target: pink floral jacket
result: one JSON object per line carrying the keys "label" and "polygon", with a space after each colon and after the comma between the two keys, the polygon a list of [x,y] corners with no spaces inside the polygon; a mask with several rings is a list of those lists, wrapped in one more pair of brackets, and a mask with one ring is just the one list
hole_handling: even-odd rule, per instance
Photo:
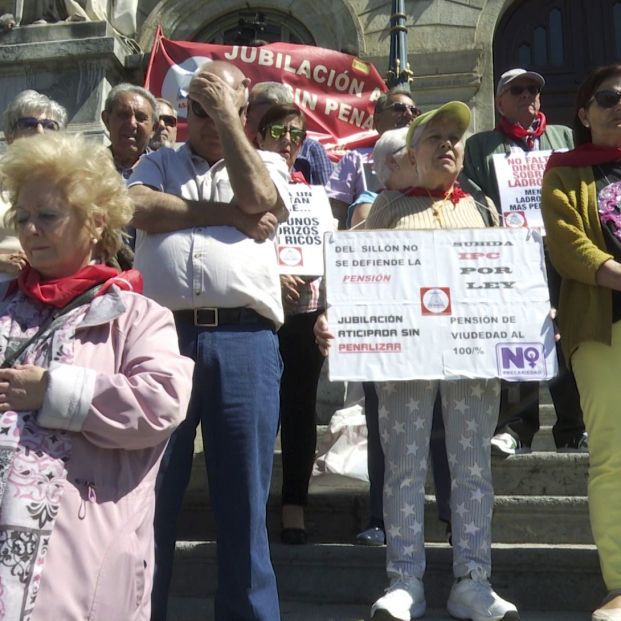
{"label": "pink floral jacket", "polygon": [[128,621],[149,619],[153,564],[153,540],[154,486],[159,465],[168,437],[184,418],[191,390],[193,362],[179,354],[176,331],[170,311],[143,296],[113,288],[105,295],[95,299],[75,330],[73,363],[67,364],[58,358],[49,365],[49,383],[44,403],[37,416],[38,425],[48,429],[65,431],[71,446],[57,517],[51,534],[32,614],[31,621],[67,620]]}

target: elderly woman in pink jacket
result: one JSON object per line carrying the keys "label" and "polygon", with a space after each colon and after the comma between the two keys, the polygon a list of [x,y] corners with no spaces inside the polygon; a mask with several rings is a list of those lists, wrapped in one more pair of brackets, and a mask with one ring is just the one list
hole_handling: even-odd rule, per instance
{"label": "elderly woman in pink jacket", "polygon": [[0,176],[10,199],[9,221],[15,228],[28,261],[0,306],[0,618],[32,620],[148,620],[153,568],[153,521],[155,480],[166,440],[183,418],[189,398],[193,363],[180,355],[171,313],[140,294],[140,275],[134,271],[119,273],[113,259],[122,242],[121,229],[131,218],[132,206],[106,149],[75,135],[47,134],[16,141],[0,161]]}

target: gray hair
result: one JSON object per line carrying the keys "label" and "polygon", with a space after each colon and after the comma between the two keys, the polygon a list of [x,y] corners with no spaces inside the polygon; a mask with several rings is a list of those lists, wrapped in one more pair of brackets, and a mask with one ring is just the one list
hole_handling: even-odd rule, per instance
{"label": "gray hair", "polygon": [[12,142],[15,137],[18,120],[26,116],[37,116],[43,114],[48,118],[55,121],[59,124],[60,129],[64,129],[68,121],[68,114],[66,109],[60,104],[47,96],[32,89],[28,89],[21,92],[13,99],[7,107],[4,113],[4,131],[6,142]]}
{"label": "gray hair", "polygon": [[265,103],[284,104],[288,104],[293,103],[294,99],[292,90],[289,86],[278,82],[265,81],[255,84],[252,88],[249,95],[249,104],[261,104]]}
{"label": "gray hair", "polygon": [[388,91],[382,94],[377,100],[375,104],[374,113],[375,114],[382,112],[387,105],[391,96],[396,95],[403,95],[408,97],[414,102],[414,98],[413,94],[408,86],[404,84],[399,85],[395,86]]}
{"label": "gray hair", "polygon": [[392,173],[392,170],[389,165],[389,158],[407,147],[406,140],[408,130],[408,126],[386,131],[380,136],[375,145],[373,151],[373,167],[380,182],[385,186]]}
{"label": "gray hair", "polygon": [[153,94],[143,87],[129,83],[120,83],[111,89],[106,98],[104,105],[104,111],[110,114],[113,109],[117,99],[122,93],[129,93],[139,95],[149,102],[153,112],[153,118],[155,118],[157,103],[156,99]]}
{"label": "gray hair", "polygon": [[156,119],[160,117],[162,107],[167,107],[171,109],[173,114],[176,119],[177,115],[177,111],[173,104],[168,100],[159,96],[158,98],[155,98],[156,102]]}

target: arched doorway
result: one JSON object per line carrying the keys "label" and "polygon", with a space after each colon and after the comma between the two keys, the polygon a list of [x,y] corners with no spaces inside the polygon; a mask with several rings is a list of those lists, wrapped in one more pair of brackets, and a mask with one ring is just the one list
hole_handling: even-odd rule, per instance
{"label": "arched doorway", "polygon": [[578,86],[591,68],[621,60],[621,0],[516,0],[505,13],[497,26],[494,38],[493,51],[495,84],[503,72],[512,67],[524,67],[541,73],[546,78],[546,86],[542,98],[542,107],[550,123],[571,124],[576,90]]}
{"label": "arched doorway", "polygon": [[267,43],[280,41],[290,43],[315,45],[314,38],[302,23],[288,15],[272,10],[258,9],[247,9],[230,13],[212,22],[196,35],[194,40],[220,44],[247,45],[259,40]]}

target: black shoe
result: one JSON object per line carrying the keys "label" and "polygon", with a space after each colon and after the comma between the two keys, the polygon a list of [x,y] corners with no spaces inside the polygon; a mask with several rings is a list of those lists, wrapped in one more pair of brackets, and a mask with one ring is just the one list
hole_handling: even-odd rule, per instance
{"label": "black shoe", "polygon": [[371,526],[356,535],[356,543],[360,545],[373,546],[381,546],[386,544],[386,541],[384,529],[378,526]]}
{"label": "black shoe", "polygon": [[301,528],[283,528],[281,531],[281,543],[289,545],[302,545],[306,544],[308,540],[307,531]]}
{"label": "black shoe", "polygon": [[558,453],[589,453],[588,435],[585,431],[582,434],[573,438],[568,442],[560,446],[556,449]]}

